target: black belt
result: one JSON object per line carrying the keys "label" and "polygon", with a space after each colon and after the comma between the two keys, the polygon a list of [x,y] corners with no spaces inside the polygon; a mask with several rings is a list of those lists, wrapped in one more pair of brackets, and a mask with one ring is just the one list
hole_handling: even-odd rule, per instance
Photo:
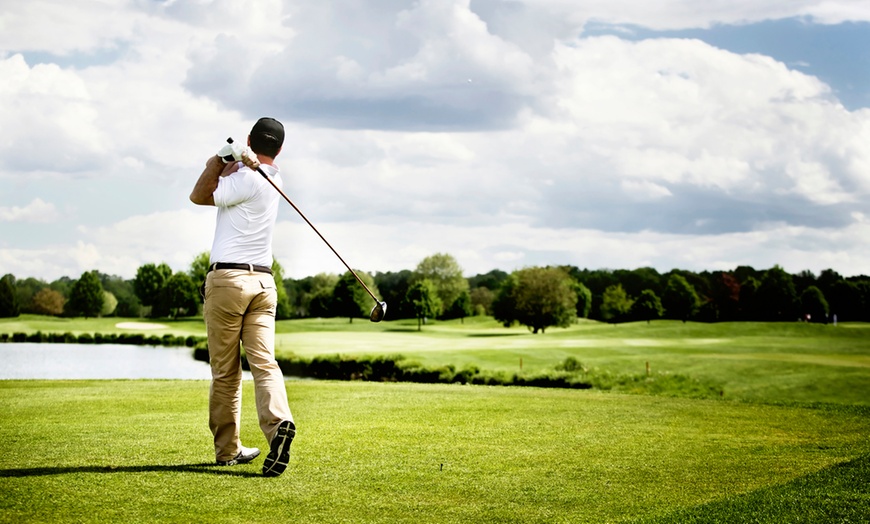
{"label": "black belt", "polygon": [[240,270],[246,270],[254,272],[258,272],[272,274],[271,268],[265,266],[237,263],[223,263],[219,262],[212,264],[209,268],[209,272],[213,270],[223,270],[227,269]]}

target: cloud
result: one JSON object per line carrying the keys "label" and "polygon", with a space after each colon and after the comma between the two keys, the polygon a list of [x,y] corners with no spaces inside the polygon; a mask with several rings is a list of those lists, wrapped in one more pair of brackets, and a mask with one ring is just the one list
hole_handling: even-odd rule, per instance
{"label": "cloud", "polygon": [[[433,252],[451,252],[470,273],[560,263],[591,267],[671,266],[699,270],[751,263],[762,267],[795,260],[815,269],[825,262],[844,274],[870,264],[863,213],[870,203],[870,110],[847,111],[826,83],[764,55],[739,55],[690,39],[660,39],[632,42],[612,36],[584,37],[583,28],[596,21],[664,29],[802,16],[808,22],[866,18],[856,3],[809,1],[614,2],[553,0],[308,3],[263,2],[247,7],[233,1],[118,3],[109,29],[103,2],[81,2],[40,19],[33,14],[56,5],[35,0],[4,10],[0,40],[0,116],[3,194],[0,203],[3,230],[0,263],[15,274],[54,277],[95,269],[131,277],[143,263],[165,261],[178,271],[210,246],[214,211],[195,207],[185,199],[206,160],[229,135],[242,139],[255,119],[267,114],[284,120],[288,134],[280,163],[288,193],[354,267],[375,271],[408,269]],[[293,277],[344,268],[288,206],[282,206],[274,251]],[[52,217],[52,228],[28,226],[37,217]]]}
{"label": "cloud", "polygon": [[27,205],[23,207],[14,206],[8,207],[4,207],[0,206],[0,222],[50,223],[56,221],[60,215],[53,204],[45,202],[41,198],[36,198]]}

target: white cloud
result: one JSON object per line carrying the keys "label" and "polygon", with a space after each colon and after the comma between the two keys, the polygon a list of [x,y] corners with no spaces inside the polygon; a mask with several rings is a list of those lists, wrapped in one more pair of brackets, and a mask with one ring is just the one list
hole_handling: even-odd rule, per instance
{"label": "white cloud", "polygon": [[[667,2],[543,0],[539,2],[425,1],[413,4],[261,2],[252,7],[222,0],[212,2],[102,3],[25,2],[0,13],[0,143],[2,192],[0,219],[5,221],[0,265],[17,275],[54,278],[93,269],[132,277],[143,263],[165,261],[178,271],[212,243],[213,213],[185,201],[205,161],[229,135],[242,138],[255,118],[267,113],[285,120],[288,138],[280,158],[288,193],[354,267],[372,271],[409,269],[434,252],[451,252],[470,274],[540,264],[572,264],[585,267],[678,266],[694,270],[796,263],[812,268],[833,267],[843,273],[862,272],[869,263],[866,218],[856,216],[870,205],[870,110],[848,111],[838,104],[828,84],[765,56],[736,54],[692,40],[625,41],[615,37],[579,38],[585,23],[594,20],[664,29],[807,15],[826,22],[869,17],[856,3],[812,0]],[[343,266],[286,205],[275,236],[275,254],[293,276],[343,271]],[[54,219],[53,238],[40,242],[26,224]],[[125,193],[123,181],[137,182]]]}
{"label": "white cloud", "polygon": [[60,216],[54,205],[46,202],[39,198],[36,198],[24,207],[15,206],[7,207],[0,206],[0,222],[50,223],[56,221]]}

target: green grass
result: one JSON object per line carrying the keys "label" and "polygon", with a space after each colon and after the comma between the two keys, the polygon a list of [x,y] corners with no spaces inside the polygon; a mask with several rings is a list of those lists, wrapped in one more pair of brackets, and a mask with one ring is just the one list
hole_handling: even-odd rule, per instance
{"label": "green grass", "polygon": [[[762,501],[796,493],[824,514],[829,497],[846,497],[868,516],[870,504],[856,495],[847,464],[870,454],[870,422],[865,411],[850,409],[830,410],[550,389],[299,381],[287,383],[290,400],[299,428],[290,470],[277,480],[259,477],[262,460],[232,468],[214,468],[206,417],[208,382],[201,381],[0,381],[0,402],[4,406],[0,435],[7,451],[0,458],[0,522],[151,522],[156,520],[196,522],[272,522],[293,519],[303,522],[614,522],[688,514],[719,505],[718,514],[745,517]],[[265,447],[252,410],[253,384],[246,383],[242,438],[246,445]],[[812,488],[819,474],[827,490]]]}
{"label": "green grass", "polygon": [[[693,522],[869,522],[870,513],[870,324],[842,324],[837,327],[796,323],[686,324],[666,321],[617,325],[586,322],[534,336],[523,328],[504,328],[488,318],[431,323],[417,333],[415,321],[370,322],[338,320],[281,321],[277,326],[279,354],[403,355],[427,365],[476,365],[487,370],[517,372],[545,372],[571,356],[596,373],[626,374],[644,380],[647,361],[655,377],[681,377],[721,386],[724,395],[715,399],[679,398],[681,383],[665,381],[665,389],[641,388],[642,396],[599,391],[475,386],[287,381],[288,391],[299,429],[290,470],[276,480],[259,476],[261,462],[230,468],[214,468],[207,421],[207,381],[0,381],[0,438],[6,449],[0,456],[0,522],[276,522],[623,522],[650,524]],[[58,319],[26,316],[0,321],[0,332],[131,332],[115,326],[126,319]],[[254,412],[252,383],[245,383],[242,437],[245,445],[266,448]],[[165,323],[166,330],[142,330],[145,334],[205,335],[201,318]]]}

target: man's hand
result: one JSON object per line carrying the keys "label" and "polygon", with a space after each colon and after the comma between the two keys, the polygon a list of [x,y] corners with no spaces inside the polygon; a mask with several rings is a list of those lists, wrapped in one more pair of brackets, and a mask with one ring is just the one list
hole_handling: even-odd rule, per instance
{"label": "man's hand", "polygon": [[222,147],[217,154],[226,164],[234,160],[243,162],[243,164],[252,169],[256,169],[259,167],[260,163],[255,153],[248,147],[234,142],[230,142]]}

